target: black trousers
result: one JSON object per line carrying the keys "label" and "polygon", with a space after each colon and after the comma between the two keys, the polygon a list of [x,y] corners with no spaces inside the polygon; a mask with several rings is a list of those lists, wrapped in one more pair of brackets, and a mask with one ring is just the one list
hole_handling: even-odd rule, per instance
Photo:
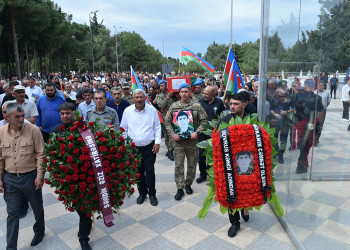
{"label": "black trousers", "polygon": [[44,141],[46,144],[49,139],[50,137],[50,134],[46,132],[42,131],[41,130],[43,137]]}
{"label": "black trousers", "polygon": [[13,175],[5,172],[3,176],[4,194],[4,199],[6,203],[8,216],[7,219],[7,231],[6,235],[7,245],[7,249],[17,249],[17,245],[19,229],[19,220],[21,209],[22,202],[23,196],[27,199],[31,205],[35,218],[35,223],[33,229],[34,233],[39,235],[43,235],[45,231],[44,213],[42,195],[42,189],[35,190],[35,180],[37,176],[37,171],[33,171],[21,176]]}
{"label": "black trousers", "polygon": [[332,94],[334,90],[334,96],[336,99],[336,94],[337,86],[331,86],[331,89],[330,94],[332,99]]}
{"label": "black trousers", "polygon": [[[210,167],[210,166],[206,164],[206,158],[204,154],[205,152],[205,150],[201,148],[199,148],[198,151],[198,161],[200,173],[201,176],[206,177],[207,177],[207,172],[206,172]],[[206,135],[202,134],[201,133],[198,139],[198,143],[199,142],[209,139],[210,137]]]}
{"label": "black trousers", "polygon": [[239,219],[240,221],[240,217],[239,212],[236,211],[233,215],[228,212],[229,219],[231,224],[234,225],[240,224]]}
{"label": "black trousers", "polygon": [[344,102],[343,100],[343,113],[342,118],[347,119],[349,119],[349,102]]}
{"label": "black trousers", "polygon": [[80,217],[79,228],[78,237],[79,235],[79,241],[82,242],[87,242],[90,240],[89,236],[91,231],[92,225],[92,221],[91,217],[86,217],[87,213],[82,211],[80,211],[78,210],[77,212]]}
{"label": "black trousers", "polygon": [[156,154],[153,154],[152,150],[154,145],[154,140],[153,142],[146,146],[141,147],[137,147],[142,157],[141,163],[138,169],[138,171],[141,175],[138,184],[138,190],[140,194],[140,195],[144,195],[155,196],[156,192],[155,185],[155,175],[154,166],[156,159]]}

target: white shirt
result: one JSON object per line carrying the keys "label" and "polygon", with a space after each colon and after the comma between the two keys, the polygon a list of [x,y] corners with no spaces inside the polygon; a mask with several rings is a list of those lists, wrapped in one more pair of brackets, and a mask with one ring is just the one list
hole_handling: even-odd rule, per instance
{"label": "white shirt", "polygon": [[69,95],[65,90],[65,94],[72,100],[76,100],[76,97],[77,93],[75,92],[73,92],[73,89]]}
{"label": "white shirt", "polygon": [[[318,92],[318,95],[322,98],[322,102],[324,109],[326,109],[328,105],[329,102],[330,104],[331,100],[330,93],[324,90],[322,92]],[[317,94],[317,90],[315,90],[314,93]]]}
{"label": "white shirt", "polygon": [[145,146],[150,144],[154,140],[156,144],[161,144],[161,126],[157,111],[154,107],[147,104],[145,104],[145,108],[141,112],[136,109],[135,105],[131,105],[124,110],[123,117],[120,127],[124,128],[126,136],[130,136],[137,147],[138,146]]}
{"label": "white shirt", "polygon": [[344,103],[345,102],[349,101],[350,97],[349,96],[350,86],[347,84],[345,84],[342,89],[342,95],[341,99]]}
{"label": "white shirt", "polygon": [[[8,122],[4,119],[0,121],[0,127],[1,127],[7,124]],[[24,119],[25,124],[26,123],[30,123],[29,124],[31,123],[26,119]]]}
{"label": "white shirt", "polygon": [[4,94],[0,94],[0,106],[2,102],[4,97],[5,97],[6,93],[2,93]]}
{"label": "white shirt", "polygon": [[25,92],[25,93],[28,97],[30,101],[36,102],[38,100],[31,95],[33,94],[38,95],[40,97],[44,95],[42,89],[39,87],[35,85],[34,86],[32,89],[30,86],[26,87]]}
{"label": "white shirt", "polygon": [[[24,110],[25,118],[25,119],[29,119],[29,118],[38,116],[39,115],[37,109],[36,104],[34,102],[30,101],[27,99],[25,99],[23,104],[21,105]],[[9,101],[9,103],[17,103],[17,100],[12,100],[14,101]]]}

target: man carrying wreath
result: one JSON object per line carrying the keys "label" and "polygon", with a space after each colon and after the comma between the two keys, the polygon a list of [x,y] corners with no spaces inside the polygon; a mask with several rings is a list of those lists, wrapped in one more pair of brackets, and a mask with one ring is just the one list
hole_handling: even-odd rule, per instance
{"label": "man carrying wreath", "polygon": [[[89,242],[89,235],[91,231],[92,225],[92,221],[91,217],[87,217],[87,213],[83,211],[78,210],[77,212],[80,218],[78,235],[80,243],[82,250],[90,250],[91,248],[88,242]],[[61,104],[59,108],[60,117],[62,122],[62,123],[54,127],[52,131],[53,133],[58,134],[63,133],[60,129],[61,126],[68,128],[72,126],[75,120],[75,116],[74,112],[76,109],[75,105],[72,103],[66,102],[62,104]]]}

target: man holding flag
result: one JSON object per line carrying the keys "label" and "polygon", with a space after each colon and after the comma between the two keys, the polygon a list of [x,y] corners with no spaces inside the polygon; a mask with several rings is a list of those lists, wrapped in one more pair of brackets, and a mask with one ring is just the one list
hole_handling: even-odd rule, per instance
{"label": "man holding flag", "polygon": [[25,88],[25,93],[28,97],[30,101],[36,102],[42,95],[43,97],[43,92],[41,88],[35,85],[35,80],[34,78],[30,78],[29,81],[29,86]]}

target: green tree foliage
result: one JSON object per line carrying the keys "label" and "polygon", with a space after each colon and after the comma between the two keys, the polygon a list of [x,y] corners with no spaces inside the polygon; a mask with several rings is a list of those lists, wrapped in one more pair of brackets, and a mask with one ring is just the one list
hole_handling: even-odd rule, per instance
{"label": "green tree foliage", "polygon": [[216,71],[220,71],[224,70],[225,62],[226,64],[227,55],[229,48],[229,46],[224,44],[218,44],[214,41],[213,43],[208,46],[205,56],[205,60],[209,62],[213,65]]}

